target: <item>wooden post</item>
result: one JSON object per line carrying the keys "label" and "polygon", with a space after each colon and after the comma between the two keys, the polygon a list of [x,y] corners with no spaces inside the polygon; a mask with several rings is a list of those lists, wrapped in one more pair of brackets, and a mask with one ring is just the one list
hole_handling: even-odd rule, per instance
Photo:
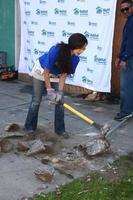
{"label": "wooden post", "polygon": [[114,40],[113,38],[113,47],[112,64],[112,75],[111,86],[112,90],[111,92],[115,95],[119,95],[120,86],[119,81],[120,83],[120,71],[116,68],[114,64],[117,57],[118,56],[121,44],[122,35],[123,29],[123,27],[125,23],[125,21],[121,15],[120,8],[120,0],[117,0],[116,14],[115,21]]}

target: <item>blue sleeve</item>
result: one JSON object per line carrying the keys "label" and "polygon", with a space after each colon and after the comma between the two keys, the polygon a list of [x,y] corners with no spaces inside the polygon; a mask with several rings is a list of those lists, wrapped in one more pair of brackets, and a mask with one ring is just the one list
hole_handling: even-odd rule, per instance
{"label": "blue sleeve", "polygon": [[133,18],[132,16],[132,20],[129,27],[129,35],[128,33],[126,48],[125,53],[127,57],[128,60],[132,55],[133,57]]}
{"label": "blue sleeve", "polygon": [[77,67],[80,59],[79,58],[78,56],[73,56],[72,59],[72,63],[71,74],[74,74]]}
{"label": "blue sleeve", "polygon": [[121,52],[120,50],[119,58],[124,61],[128,60],[132,55],[133,57],[133,16],[132,16],[127,23],[124,30],[123,35],[123,39],[121,47]]}
{"label": "blue sleeve", "polygon": [[58,54],[59,50],[59,46],[55,45],[56,46],[52,46],[49,51],[44,54],[40,57],[39,56],[39,61],[41,65],[42,68],[48,68],[49,70],[52,69],[52,68],[56,61]]}

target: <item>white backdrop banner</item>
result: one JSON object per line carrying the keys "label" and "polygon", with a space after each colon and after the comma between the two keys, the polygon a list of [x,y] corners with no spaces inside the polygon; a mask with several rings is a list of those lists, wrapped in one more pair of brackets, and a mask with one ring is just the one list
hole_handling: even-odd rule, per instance
{"label": "white backdrop banner", "polygon": [[113,38],[115,17],[116,6],[117,0],[92,0],[94,1],[86,0],[20,0],[21,18],[21,49],[20,56],[19,69],[18,69],[20,73],[29,73],[33,66],[34,61],[45,52],[47,52],[51,46],[62,41],[67,42],[68,38],[72,33],[79,32],[85,35],[88,40],[88,45],[86,50],[80,57],[80,62],[78,66],[74,75],[67,78],[67,83],[73,85],[80,86],[89,89],[97,91],[106,92],[110,92],[111,78],[111,71],[112,49]]}

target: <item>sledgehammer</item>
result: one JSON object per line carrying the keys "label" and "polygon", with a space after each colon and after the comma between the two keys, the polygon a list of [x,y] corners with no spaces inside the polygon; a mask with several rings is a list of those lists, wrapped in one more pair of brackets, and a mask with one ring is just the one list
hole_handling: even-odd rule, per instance
{"label": "sledgehammer", "polygon": [[104,126],[99,124],[95,122],[91,119],[78,111],[77,110],[73,108],[69,105],[65,103],[63,104],[64,108],[65,108],[74,114],[79,117],[83,120],[87,122],[92,125],[99,130],[103,138],[105,137],[110,128],[106,125],[104,125]]}

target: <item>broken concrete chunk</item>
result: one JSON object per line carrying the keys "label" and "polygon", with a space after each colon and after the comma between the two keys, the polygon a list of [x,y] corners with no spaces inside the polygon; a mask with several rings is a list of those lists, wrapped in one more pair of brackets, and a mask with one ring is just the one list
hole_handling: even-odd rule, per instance
{"label": "broken concrete chunk", "polygon": [[5,153],[9,152],[13,149],[13,145],[9,140],[5,139],[4,139],[0,141],[0,144],[1,152]]}
{"label": "broken concrete chunk", "polygon": [[46,168],[39,168],[34,171],[36,172],[34,172],[37,178],[45,182],[51,182],[53,178],[54,174],[54,168],[48,167],[44,167]]}
{"label": "broken concrete chunk", "polygon": [[45,153],[50,154],[52,154],[54,151],[52,142],[51,144],[44,144],[45,148]]}
{"label": "broken concrete chunk", "polygon": [[109,147],[109,143],[104,139],[95,139],[92,141],[87,142],[89,143],[79,145],[80,150],[81,150],[89,156],[93,156],[103,153],[107,151]]}
{"label": "broken concrete chunk", "polygon": [[46,157],[41,159],[41,163],[46,164],[50,163],[51,161],[51,160],[47,155]]}
{"label": "broken concrete chunk", "polygon": [[19,137],[23,137],[24,136],[23,133],[15,132],[5,132],[1,134],[0,133],[0,138],[13,138],[16,137],[14,138]]}
{"label": "broken concrete chunk", "polygon": [[10,132],[14,132],[20,130],[20,126],[18,124],[14,123],[10,124],[8,124],[4,129],[5,131]]}
{"label": "broken concrete chunk", "polygon": [[31,146],[31,147],[28,151],[26,155],[28,156],[38,154],[36,153],[41,153],[45,152],[45,148],[46,149],[42,141],[40,140],[35,140],[35,141]]}
{"label": "broken concrete chunk", "polygon": [[18,151],[27,151],[31,148],[29,146],[26,142],[20,141],[18,141],[17,148]]}

